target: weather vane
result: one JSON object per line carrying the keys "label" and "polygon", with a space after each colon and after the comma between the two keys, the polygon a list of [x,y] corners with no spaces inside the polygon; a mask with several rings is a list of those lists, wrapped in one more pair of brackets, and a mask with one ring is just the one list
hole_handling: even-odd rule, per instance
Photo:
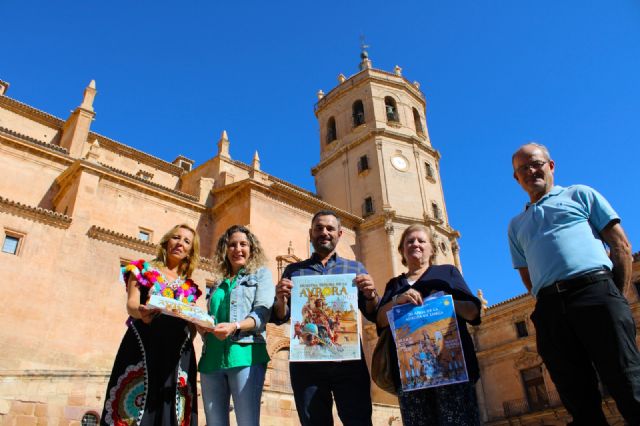
{"label": "weather vane", "polygon": [[366,49],[370,47],[370,46],[366,44],[364,34],[361,34],[360,37],[360,45],[362,53],[366,55],[367,54]]}

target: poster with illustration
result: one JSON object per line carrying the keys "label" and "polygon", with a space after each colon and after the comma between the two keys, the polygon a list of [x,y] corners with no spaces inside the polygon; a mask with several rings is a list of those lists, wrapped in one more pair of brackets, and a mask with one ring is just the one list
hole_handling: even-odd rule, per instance
{"label": "poster with illustration", "polygon": [[361,328],[360,317],[358,313],[358,291],[354,282],[355,274],[339,274],[335,275],[292,276],[293,287],[291,301],[290,362],[317,361],[340,361],[360,359],[360,342]]}
{"label": "poster with illustration", "polygon": [[207,314],[207,311],[193,304],[181,302],[173,298],[166,297],[159,295],[151,295],[146,305],[151,308],[155,308],[160,309],[161,313],[177,317],[200,326],[211,329],[215,327],[215,322],[214,318]]}
{"label": "poster with illustration", "polygon": [[469,381],[458,329],[452,296],[448,295],[427,298],[422,305],[405,304],[396,306],[387,313],[396,344],[402,387],[403,391],[409,391]]}

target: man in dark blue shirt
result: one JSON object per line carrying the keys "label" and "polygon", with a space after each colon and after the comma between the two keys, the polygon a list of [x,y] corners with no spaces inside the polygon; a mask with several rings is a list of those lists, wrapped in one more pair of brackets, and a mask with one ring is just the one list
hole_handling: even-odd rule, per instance
{"label": "man in dark blue shirt", "polygon": [[[302,362],[290,363],[290,376],[297,410],[302,426],[333,426],[332,406],[335,399],[338,414],[344,426],[371,426],[372,407],[370,393],[370,376],[365,362],[361,354],[361,360],[337,362]],[[324,275],[352,273],[356,274],[355,282],[358,288],[358,305],[365,318],[375,322],[376,308],[378,300],[374,282],[361,263],[339,257],[336,253],[336,247],[342,234],[340,220],[334,212],[327,210],[321,210],[314,215],[309,233],[314,252],[308,260],[288,265],[276,287],[276,298],[273,309],[272,321],[280,325],[290,319],[290,298],[293,285],[290,277],[306,275]]]}

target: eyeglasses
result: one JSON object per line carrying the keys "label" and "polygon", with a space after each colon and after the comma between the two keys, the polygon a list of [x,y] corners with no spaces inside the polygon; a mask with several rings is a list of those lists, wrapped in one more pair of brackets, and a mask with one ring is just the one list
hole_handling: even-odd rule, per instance
{"label": "eyeglasses", "polygon": [[516,173],[523,174],[529,171],[529,169],[533,169],[535,171],[539,170],[546,164],[550,162],[548,161],[541,161],[537,160],[539,161],[533,161],[526,164],[520,166],[515,169]]}

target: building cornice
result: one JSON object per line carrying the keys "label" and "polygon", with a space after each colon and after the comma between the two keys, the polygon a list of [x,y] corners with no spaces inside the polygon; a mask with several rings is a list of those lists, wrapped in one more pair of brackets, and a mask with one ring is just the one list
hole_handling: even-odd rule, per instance
{"label": "building cornice", "polygon": [[384,137],[391,141],[399,141],[404,142],[410,145],[415,149],[421,150],[438,160],[441,158],[440,154],[437,150],[426,144],[421,139],[416,136],[410,136],[391,131],[385,128],[375,128],[363,135],[359,138],[338,148],[329,154],[324,158],[315,166],[310,170],[313,176],[333,162],[342,155],[362,144],[377,137]]}
{"label": "building cornice", "polygon": [[88,140],[91,141],[97,139],[101,147],[122,156],[133,159],[150,166],[178,177],[185,173],[184,169],[176,165],[136,149],[94,132],[89,132]]}
{"label": "building cornice", "polygon": [[515,306],[516,303],[521,304],[521,302],[527,303],[531,303],[531,301],[535,300],[530,293],[525,293],[520,295],[513,297],[497,303],[488,307],[483,314],[485,318],[486,316],[496,314],[502,310],[506,309],[509,310],[516,309]]}
{"label": "building cornice", "polygon": [[[115,153],[151,166],[176,176],[181,176],[186,170],[176,165],[116,141],[98,133],[91,131],[88,136],[89,142],[97,139],[102,147]],[[65,120],[52,115],[4,95],[0,97],[0,106],[6,109],[31,119],[39,123],[54,127],[59,130],[63,128]],[[29,138],[35,143],[46,144],[44,143],[20,134],[21,139]],[[60,149],[65,151],[64,148],[58,147]],[[45,144],[55,146],[57,145]]]}
{"label": "building cornice", "polygon": [[281,194],[289,197],[292,202],[299,201],[294,205],[299,206],[300,201],[304,202],[308,210],[312,213],[321,209],[326,209],[334,211],[340,217],[342,224],[348,228],[354,229],[359,226],[364,222],[364,219],[330,204],[314,196],[310,196],[294,187],[277,181],[274,181],[270,188],[277,191]]}
{"label": "building cornice", "polygon": [[500,344],[484,350],[476,351],[476,355],[479,361],[485,366],[497,363],[502,360],[522,356],[523,352],[535,354],[537,355],[535,337],[530,335],[526,338],[515,340]]}
{"label": "building cornice", "polygon": [[[135,237],[104,228],[93,224],[88,231],[87,234],[90,238],[133,250],[150,255],[154,255],[157,251],[158,245],[150,242],[139,239]],[[205,270],[209,272],[213,272],[213,263],[209,258],[200,257],[199,262],[198,269]]]}
{"label": "building cornice", "polygon": [[11,214],[59,228],[66,229],[71,225],[72,218],[61,213],[39,207],[31,206],[5,198],[0,196],[0,211]]}
{"label": "building cornice", "polygon": [[76,160],[71,166],[55,179],[62,189],[58,194],[63,194],[68,182],[80,173],[85,172],[92,173],[103,179],[122,184],[126,186],[134,189],[171,202],[201,213],[205,211],[205,207],[196,200],[193,196],[150,182],[114,168],[90,162],[86,160]]}
{"label": "building cornice", "polygon": [[47,125],[60,130],[63,126],[65,121],[62,119],[40,110],[23,103],[7,96],[5,95],[0,96],[0,106],[8,110],[23,116],[25,116],[41,124]]}
{"label": "building cornice", "polygon": [[317,117],[327,104],[337,100],[349,91],[362,85],[368,82],[378,83],[406,90],[420,103],[426,104],[426,99],[424,95],[415,85],[411,83],[404,77],[385,71],[377,69],[365,69],[355,74],[334,88],[315,104],[314,109]]}
{"label": "building cornice", "polygon": [[[293,184],[263,171],[261,172],[266,175],[269,181],[276,182],[289,187],[296,191],[297,191],[317,200],[321,200],[316,194],[301,187]],[[231,159],[224,160],[250,173],[253,169],[251,166],[240,161]]]}
{"label": "building cornice", "polygon": [[0,127],[0,135],[15,142],[25,143],[51,152],[64,155],[68,157],[68,151],[64,148],[57,145],[45,142],[17,132],[7,128]]}
{"label": "building cornice", "polygon": [[151,186],[158,189],[169,192],[173,194],[192,201],[194,202],[198,202],[199,198],[195,196],[164,186],[154,182],[132,174],[124,171],[102,163],[98,163],[103,167],[114,173],[134,180],[140,183]]}
{"label": "building cornice", "polygon": [[217,197],[220,197],[211,208],[212,213],[223,206],[240,192],[246,190],[256,190],[267,195],[271,198],[277,199],[300,210],[306,211],[312,214],[321,209],[328,209],[334,211],[340,218],[343,224],[347,228],[354,229],[362,223],[363,219],[323,201],[317,197],[295,187],[269,177],[267,184],[263,183],[251,178],[245,179],[223,187],[213,189],[212,194]]}
{"label": "building cornice", "polygon": [[395,210],[389,210],[385,209],[379,214],[375,214],[363,221],[359,228],[361,230],[376,228],[385,226],[387,221],[391,221],[395,224],[411,225],[416,223],[420,223],[428,226],[432,226],[436,228],[440,234],[447,236],[451,241],[460,237],[460,232],[448,226],[445,226],[443,221],[438,220],[431,218],[420,218],[398,215]]}

